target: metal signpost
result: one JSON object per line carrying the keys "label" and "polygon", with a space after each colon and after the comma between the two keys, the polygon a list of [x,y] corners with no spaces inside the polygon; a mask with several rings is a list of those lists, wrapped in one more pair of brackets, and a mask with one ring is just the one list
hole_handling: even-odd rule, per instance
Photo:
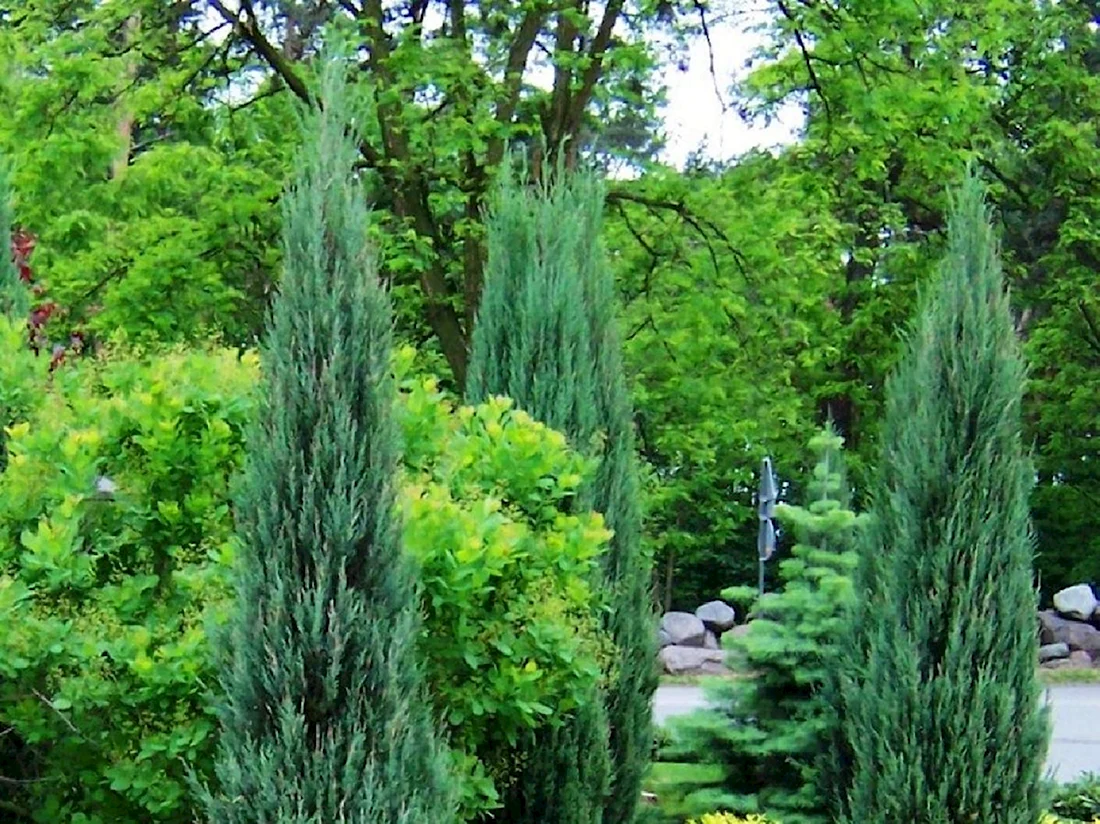
{"label": "metal signpost", "polygon": [[758,489],[758,508],[759,528],[757,545],[759,566],[759,594],[763,596],[765,587],[765,564],[774,554],[776,546],[776,533],[773,520],[778,492],[770,458],[766,457],[762,461],[760,481]]}

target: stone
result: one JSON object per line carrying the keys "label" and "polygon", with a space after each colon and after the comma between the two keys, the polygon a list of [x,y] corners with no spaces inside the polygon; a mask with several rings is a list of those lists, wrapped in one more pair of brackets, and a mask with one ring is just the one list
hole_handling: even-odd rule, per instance
{"label": "stone", "polygon": [[1062,659],[1070,657],[1070,650],[1067,644],[1063,643],[1054,643],[1044,645],[1039,648],[1038,655],[1040,663],[1058,659]]}
{"label": "stone", "polygon": [[1082,651],[1076,651],[1066,658],[1051,660],[1040,665],[1045,669],[1084,669],[1091,668],[1092,664],[1090,656],[1086,653]]}
{"label": "stone", "polygon": [[704,637],[703,649],[716,650],[721,648],[719,643],[718,636],[708,628]]}
{"label": "stone", "polygon": [[663,648],[672,644],[672,640],[667,631],[662,628],[658,630],[658,637],[659,647]]}
{"label": "stone", "polygon": [[1065,619],[1057,615],[1054,611],[1048,610],[1039,613],[1040,629],[1040,640],[1042,644],[1065,643],[1071,650],[1082,650],[1091,654],[1100,654],[1100,630],[1087,623]]}
{"label": "stone", "polygon": [[750,627],[747,623],[742,625],[737,626],[728,631],[727,635],[731,637],[738,638],[746,636],[750,631]]}
{"label": "stone", "polygon": [[666,632],[672,645],[695,647],[701,647],[705,639],[706,628],[701,620],[691,613],[681,612],[667,612],[662,619],[660,628]]}
{"label": "stone", "polygon": [[690,646],[673,645],[662,648],[658,658],[665,673],[673,675],[698,674],[724,674],[728,671],[724,665],[724,653],[720,650],[713,650]]}
{"label": "stone", "polygon": [[1062,590],[1055,594],[1053,600],[1054,608],[1062,617],[1082,621],[1089,621],[1098,607],[1098,602],[1089,584],[1079,584]]}
{"label": "stone", "polygon": [[736,616],[734,609],[723,601],[713,600],[702,605],[696,609],[695,614],[708,629],[719,635],[735,626]]}

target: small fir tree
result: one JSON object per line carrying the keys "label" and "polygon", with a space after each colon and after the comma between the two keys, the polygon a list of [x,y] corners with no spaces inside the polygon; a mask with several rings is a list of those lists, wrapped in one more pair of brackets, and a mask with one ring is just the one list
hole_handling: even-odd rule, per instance
{"label": "small fir tree", "polygon": [[216,767],[219,790],[204,795],[210,820],[219,824],[273,823],[419,824],[455,820],[445,749],[437,739],[415,654],[419,616],[414,571],[403,552],[395,502],[398,443],[392,408],[396,394],[390,373],[391,313],[366,239],[367,209],[362,192],[349,178],[356,156],[342,76],[334,60],[323,70],[321,108],[306,115],[296,181],[283,198],[285,274],[270,317],[263,353],[264,389],[238,505],[240,552],[235,611],[221,640],[224,647],[222,733]]}
{"label": "small fir tree", "polygon": [[[853,541],[864,520],[848,508],[849,494],[841,452],[843,440],[830,425],[809,442],[817,461],[806,487],[807,507],[780,504],[775,511],[778,519],[797,539],[790,556],[779,564],[779,590],[760,597],[754,611],[763,616],[749,624],[747,633],[726,644],[739,659],[738,668],[753,675],[749,678],[717,681],[707,689],[713,709],[683,718],[672,726],[677,758],[722,766],[722,778],[691,789],[691,809],[722,809],[741,814],[765,812],[788,824],[819,824],[828,820],[817,769],[822,748],[829,742],[833,715],[818,693],[852,598]],[[724,594],[740,601],[731,590]]]}
{"label": "small fir tree", "polygon": [[[628,824],[634,819],[652,746],[651,702],[656,683],[654,614],[649,590],[650,562],[641,545],[642,517],[632,409],[622,365],[614,286],[600,241],[604,190],[594,175],[556,173],[552,181],[525,188],[511,169],[504,172],[487,225],[488,261],[486,283],[473,340],[467,392],[473,402],[494,394],[511,396],[520,407],[568,435],[575,446],[599,458],[597,476],[585,492],[583,504],[602,512],[614,534],[603,564],[602,588],[611,603],[605,624],[617,648],[606,693],[592,699],[606,701],[606,715],[598,705],[579,709],[568,722],[570,728],[544,730],[529,744],[508,821],[566,821]],[[557,800],[571,797],[600,800],[591,810],[568,809]],[[606,746],[597,748],[602,724],[609,724]],[[610,758],[609,777],[599,755]]]}
{"label": "small fir tree", "polygon": [[959,824],[1029,824],[1040,819],[1040,780],[1049,730],[1036,673],[1037,646],[1028,495],[1034,475],[1021,444],[1021,396],[1025,375],[999,261],[998,249],[980,182],[970,173],[952,203],[946,252],[936,284],[924,301],[900,366],[888,384],[881,457],[866,539],[861,541],[855,587],[859,600],[830,693],[841,722],[830,777],[839,821],[854,824]]}

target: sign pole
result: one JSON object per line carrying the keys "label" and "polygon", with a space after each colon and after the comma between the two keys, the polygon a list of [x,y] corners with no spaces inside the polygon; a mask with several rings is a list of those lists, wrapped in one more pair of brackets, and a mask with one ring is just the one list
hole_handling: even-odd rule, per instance
{"label": "sign pole", "polygon": [[765,589],[765,565],[775,552],[776,544],[776,534],[773,519],[778,492],[770,457],[765,457],[762,462],[758,492],[758,511],[759,527],[757,548],[758,552],[758,585],[759,595],[763,596]]}

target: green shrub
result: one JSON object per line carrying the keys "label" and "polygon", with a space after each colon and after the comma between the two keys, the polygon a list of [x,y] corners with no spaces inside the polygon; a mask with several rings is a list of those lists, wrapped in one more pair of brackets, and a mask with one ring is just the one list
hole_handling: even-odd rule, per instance
{"label": "green shrub", "polygon": [[602,663],[612,656],[600,626],[591,581],[610,535],[597,512],[570,513],[578,488],[589,477],[594,465],[569,449],[564,438],[501,398],[456,409],[431,378],[404,380],[405,395],[399,410],[406,440],[405,531],[407,549],[421,562],[425,592],[426,628],[421,641],[437,706],[457,748],[471,755],[496,785],[467,782],[466,813],[495,807],[498,793],[515,778],[514,748],[522,732],[560,723],[561,716],[578,706],[599,680]]}
{"label": "green shrub", "polygon": [[124,360],[90,362],[56,373],[53,385],[37,384],[38,401],[9,432],[10,465],[0,478],[0,680],[0,723],[15,733],[0,740],[0,763],[18,779],[33,780],[22,795],[37,821],[188,821],[184,761],[203,765],[213,727],[205,698],[207,666],[204,623],[226,594],[222,572],[231,555],[232,518],[226,502],[231,478],[238,467],[256,363],[225,352],[172,353],[147,362]]}
{"label": "green shrub", "polygon": [[[72,363],[46,380],[46,361],[26,354],[20,330],[0,319],[0,393],[22,411],[11,431],[12,462],[0,478],[0,681],[0,727],[14,730],[0,739],[0,777],[28,780],[8,802],[43,823],[116,824],[193,821],[196,803],[187,790],[185,764],[208,775],[215,727],[210,708],[214,681],[205,628],[225,614],[235,546],[229,488],[241,461],[258,373],[256,358],[226,351],[178,352],[141,359],[119,353]],[[434,700],[460,752],[466,817],[495,806],[497,784],[511,779],[509,742],[519,730],[548,723],[594,684],[609,654],[593,610],[589,577],[608,538],[598,514],[575,512],[574,491],[592,467],[566,447],[564,438],[500,401],[473,408],[455,406],[428,381],[411,377],[411,352],[397,357],[403,388],[397,412],[406,443],[405,526],[406,543],[424,566],[426,622],[422,642]]]}
{"label": "green shrub", "polygon": [[1074,781],[1057,787],[1054,792],[1050,807],[1051,811],[1060,818],[1087,821],[1100,818],[1100,776],[1093,774],[1087,774]]}

